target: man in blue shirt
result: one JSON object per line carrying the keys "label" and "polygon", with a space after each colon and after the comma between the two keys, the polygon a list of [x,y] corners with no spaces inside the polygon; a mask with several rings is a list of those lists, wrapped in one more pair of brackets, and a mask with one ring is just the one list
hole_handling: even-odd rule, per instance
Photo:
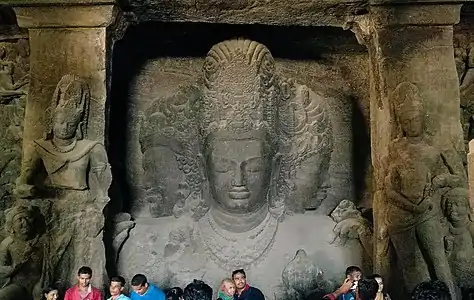
{"label": "man in blue shirt", "polygon": [[132,291],[130,296],[131,300],[166,300],[165,293],[160,289],[153,285],[148,283],[147,278],[142,274],[137,274],[132,278],[131,283]]}

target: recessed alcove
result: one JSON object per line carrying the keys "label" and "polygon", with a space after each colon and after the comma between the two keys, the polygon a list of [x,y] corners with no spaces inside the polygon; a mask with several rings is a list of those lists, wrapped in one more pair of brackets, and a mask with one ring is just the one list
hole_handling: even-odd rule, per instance
{"label": "recessed alcove", "polygon": [[115,185],[113,194],[121,198],[125,211],[133,211],[133,204],[139,197],[139,179],[142,173],[138,141],[137,125],[144,110],[151,102],[165,95],[171,96],[174,88],[188,84],[199,84],[200,76],[204,57],[214,44],[234,38],[244,38],[260,42],[268,48],[275,60],[278,72],[312,88],[335,96],[332,104],[335,145],[332,162],[333,197],[355,200],[360,204],[366,192],[369,152],[368,108],[369,74],[366,48],[358,44],[353,33],[338,27],[318,27],[216,24],[204,23],[177,23],[145,22],[129,28],[123,39],[117,42],[114,47],[112,63],[112,84],[110,102],[109,145],[109,153],[114,172]]}

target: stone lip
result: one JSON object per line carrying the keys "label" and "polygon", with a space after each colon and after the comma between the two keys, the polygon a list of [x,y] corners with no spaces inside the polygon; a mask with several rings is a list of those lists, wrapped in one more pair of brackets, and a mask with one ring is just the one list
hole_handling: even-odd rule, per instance
{"label": "stone lip", "polygon": [[[112,23],[116,16],[117,11],[114,5],[101,3],[100,5],[89,5],[79,4],[74,6],[68,5],[56,5],[14,6],[18,24],[21,27],[30,29],[35,28],[72,28],[95,27],[107,27]],[[83,17],[87,15],[87,19]]]}
{"label": "stone lip", "polygon": [[465,3],[474,2],[474,0],[370,0],[369,3],[371,5],[395,5],[399,4],[406,5],[429,4],[439,5],[448,4],[448,5],[455,4],[461,4]]}
{"label": "stone lip", "polygon": [[109,5],[117,3],[115,0],[0,0],[0,5],[21,6],[48,6],[59,5],[63,6],[70,5],[102,5],[107,4]]}
{"label": "stone lip", "polygon": [[116,4],[124,10],[134,12],[139,22],[155,21],[168,22],[191,22],[214,23],[243,24],[257,24],[287,26],[343,26],[347,21],[355,16],[367,13],[369,6],[414,5],[449,5],[467,3],[472,3],[474,0],[321,0],[317,1],[311,0],[294,0],[278,1],[256,0],[130,0],[0,0],[0,4],[10,5],[15,7],[56,6],[112,5]]}
{"label": "stone lip", "polygon": [[181,0],[177,1],[161,0],[130,0],[129,7],[136,15],[140,21],[167,21],[190,22],[245,24],[289,25],[310,26],[340,26],[345,23],[348,17],[366,11],[367,1],[363,0],[297,0],[275,1],[249,0]]}

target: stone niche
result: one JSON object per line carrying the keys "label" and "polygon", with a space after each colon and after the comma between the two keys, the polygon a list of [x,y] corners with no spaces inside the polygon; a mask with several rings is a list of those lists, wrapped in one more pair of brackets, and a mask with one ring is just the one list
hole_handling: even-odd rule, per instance
{"label": "stone niche", "polygon": [[[419,74],[435,74],[443,82],[442,70],[433,65],[425,69],[414,55],[415,66],[398,62],[403,55],[386,50],[405,41],[410,51],[426,50],[426,62],[441,53],[446,68],[451,64],[450,25],[440,30],[442,37],[431,38],[431,25],[375,29],[386,35],[373,36],[374,45],[357,28],[364,29],[364,17],[383,9],[375,5],[369,14],[367,1],[278,1],[267,7],[266,1],[186,1],[139,0],[118,2],[136,22],[120,39],[121,22],[111,29],[100,23],[102,44],[95,46],[90,28],[72,24],[73,30],[47,26],[30,29],[31,63],[26,31],[17,28],[12,10],[0,11],[0,198],[3,250],[0,257],[16,252],[11,243],[13,221],[28,219],[34,243],[28,253],[37,253],[30,264],[37,269],[35,275],[48,273],[50,283],[61,281],[65,288],[73,284],[77,267],[86,263],[94,267],[94,284],[102,288],[106,275],[120,274],[129,281],[135,273],[142,273],[162,288],[185,285],[194,279],[203,279],[214,288],[235,269],[245,268],[250,284],[260,287],[268,299],[318,299],[316,295],[332,291],[342,281],[347,265],[360,265],[366,273],[383,269],[375,264],[392,264],[385,276],[393,299],[405,299],[402,280],[415,277],[411,284],[430,277],[428,270],[432,263],[417,256],[415,265],[401,266],[412,255],[412,245],[399,238],[398,246],[408,244],[392,258],[393,238],[386,234],[384,225],[387,209],[377,204],[386,192],[381,179],[394,164],[379,145],[392,140],[399,125],[393,116],[400,112],[388,99],[378,99],[377,91],[428,105],[431,131],[436,131],[435,146],[447,144],[460,131],[457,116],[437,107],[437,99],[419,99],[436,84]],[[444,238],[434,253],[448,258],[456,285],[470,290],[472,281],[472,251],[465,213],[461,221],[451,220],[457,209],[467,211],[466,189],[458,188],[445,194],[442,213],[430,219]],[[473,5],[465,5],[454,33],[455,58],[460,84],[462,123],[466,142],[473,138],[472,98],[474,77],[473,48]],[[27,195],[36,185],[28,181],[19,163],[29,164],[31,158],[21,160],[22,141],[24,150],[33,142],[43,164],[69,167],[46,170],[50,183],[62,183],[57,171],[69,171],[99,182],[80,191],[70,181],[55,195]],[[73,148],[55,150],[50,138],[39,135],[28,141],[28,135],[53,127],[56,113],[66,119],[74,116]],[[26,282],[19,271],[6,287],[5,294],[27,284],[28,292],[39,296],[37,288],[48,282],[32,276]],[[85,57],[74,61],[76,39],[83,34],[89,38],[84,48],[97,55],[97,62]],[[86,173],[70,164],[70,154],[78,153]],[[76,233],[85,214],[89,215],[90,232]],[[411,40],[418,30],[430,33],[426,41]],[[60,36],[63,43],[52,51],[48,39]],[[46,220],[46,229],[36,226],[42,217],[32,205],[38,205]],[[446,101],[448,93],[438,102],[457,111],[457,103]],[[100,1],[73,0],[83,9]],[[14,185],[25,197],[14,206]],[[395,38],[400,28],[412,34],[406,40]],[[71,109],[81,100],[78,111],[60,115],[64,107]],[[36,0],[40,4],[54,6],[62,0]],[[421,265],[426,277],[409,272]],[[453,67],[454,87],[445,88],[449,93],[458,88]],[[66,201],[74,198],[84,205],[71,205]],[[410,82],[412,74],[421,81],[417,86]],[[100,267],[107,255],[107,274]],[[45,109],[51,119],[38,118]],[[29,84],[29,65],[35,77]],[[463,206],[457,205],[453,199],[461,199]],[[31,116],[24,119],[25,109]],[[403,220],[393,213],[395,221]]]}
{"label": "stone niche", "polygon": [[[233,269],[246,268],[251,283],[260,287],[268,297],[280,299],[302,297],[311,290],[328,291],[339,281],[346,266],[353,264],[370,267],[370,250],[365,254],[358,237],[342,241],[332,229],[346,214],[331,218],[330,214],[345,198],[367,207],[366,179],[369,178],[368,99],[369,83],[367,53],[351,32],[335,27],[280,27],[276,26],[146,22],[129,28],[124,38],[114,45],[110,116],[109,153],[114,179],[112,198],[118,211],[130,212],[135,222],[127,240],[123,240],[130,227],[117,225],[123,232],[116,232],[117,268],[128,279],[140,271],[162,287],[183,286],[194,278],[202,278],[215,288]],[[339,209],[344,212],[355,209],[350,206]],[[306,276],[295,276],[296,272],[306,272]]]}

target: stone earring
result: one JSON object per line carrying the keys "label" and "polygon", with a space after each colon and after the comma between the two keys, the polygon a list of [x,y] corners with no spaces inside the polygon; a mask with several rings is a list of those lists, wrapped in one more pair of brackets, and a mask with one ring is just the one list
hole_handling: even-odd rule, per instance
{"label": "stone earring", "polygon": [[83,136],[84,128],[83,129],[84,122],[82,121],[80,121],[77,128],[76,133],[76,138],[77,140],[81,140],[85,137]]}
{"label": "stone earring", "polygon": [[285,198],[279,190],[280,189],[279,185],[282,155],[281,153],[276,153],[272,161],[272,171],[269,184],[268,196],[267,198],[269,202],[269,210],[271,214],[275,217],[280,220],[283,216],[285,210],[285,206],[284,204]]}

